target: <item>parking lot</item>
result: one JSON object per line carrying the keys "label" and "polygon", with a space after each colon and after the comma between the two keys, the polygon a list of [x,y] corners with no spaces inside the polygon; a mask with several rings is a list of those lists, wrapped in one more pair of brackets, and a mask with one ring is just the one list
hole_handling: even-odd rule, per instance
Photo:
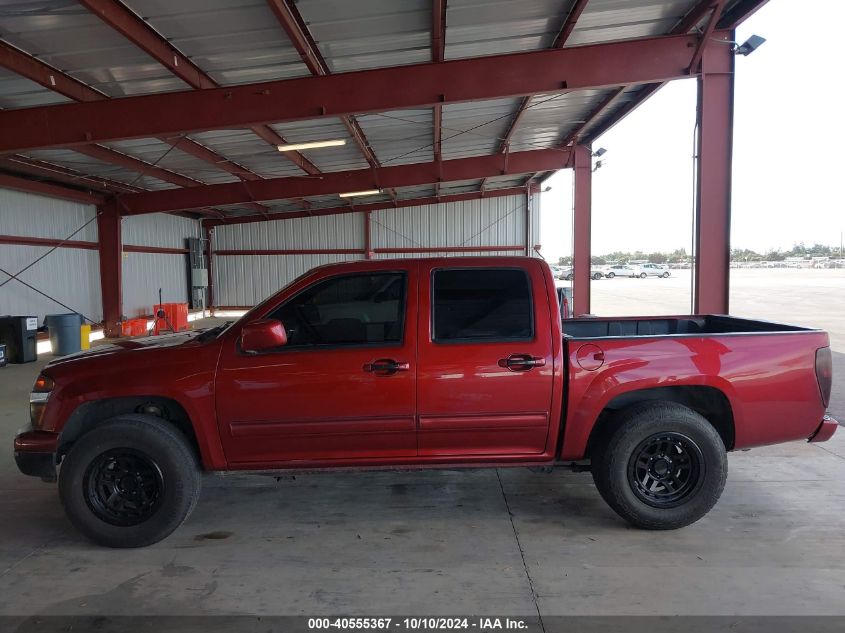
{"label": "parking lot", "polygon": [[[31,624],[44,615],[495,613],[532,617],[560,614],[845,614],[845,539],[841,530],[845,517],[845,432],[821,445],[797,443],[732,454],[727,489],[714,511],[694,525],[678,531],[657,533],[634,530],[617,518],[596,493],[589,474],[560,471],[549,474],[516,469],[335,474],[304,474],[278,479],[252,475],[206,476],[200,504],[185,525],[163,542],[142,550],[109,550],[88,543],[67,523],[54,486],[17,474],[9,448],[14,431],[27,417],[27,395],[34,378],[49,356],[34,363],[3,368],[0,404],[0,434],[7,447],[0,455],[0,513],[6,518],[0,525],[0,614],[20,616]],[[831,409],[845,416],[845,328],[842,320],[844,271],[735,271],[732,306],[735,314],[792,321],[831,328],[838,373]],[[687,273],[673,271],[672,279],[619,279],[594,282],[594,312],[654,314],[686,311]]]}

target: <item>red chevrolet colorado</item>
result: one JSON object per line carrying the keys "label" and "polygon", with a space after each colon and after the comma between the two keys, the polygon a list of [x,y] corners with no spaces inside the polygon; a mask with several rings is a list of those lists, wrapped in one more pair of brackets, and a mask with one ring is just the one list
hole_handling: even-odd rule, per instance
{"label": "red chevrolet colorado", "polygon": [[165,538],[186,519],[198,499],[202,471],[412,467],[570,466],[590,470],[601,495],[619,515],[641,528],[668,529],[688,525],[706,514],[721,495],[727,473],[726,451],[794,440],[825,441],[838,426],[825,412],[832,383],[831,354],[826,332],[780,324],[714,315],[635,318],[579,318],[563,321],[550,267],[540,260],[515,256],[358,262],[324,266],[308,272],[234,322],[207,330],[105,344],[83,354],[56,360],[45,366],[31,393],[31,426],[14,439],[19,470],[57,483],[69,519],[85,534],[105,546],[140,547]]}

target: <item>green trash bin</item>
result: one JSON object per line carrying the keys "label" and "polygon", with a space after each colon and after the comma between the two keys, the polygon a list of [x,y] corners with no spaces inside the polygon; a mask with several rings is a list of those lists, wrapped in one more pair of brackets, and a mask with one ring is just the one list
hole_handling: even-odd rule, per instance
{"label": "green trash bin", "polygon": [[66,314],[45,315],[44,322],[48,329],[52,354],[59,356],[63,356],[76,353],[81,351],[81,337],[80,333],[83,320],[82,315],[74,313]]}

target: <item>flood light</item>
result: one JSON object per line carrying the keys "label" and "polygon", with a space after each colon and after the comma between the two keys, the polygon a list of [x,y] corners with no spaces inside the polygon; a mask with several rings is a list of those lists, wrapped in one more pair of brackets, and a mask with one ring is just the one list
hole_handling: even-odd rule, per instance
{"label": "flood light", "polygon": [[735,53],[741,55],[746,56],[752,53],[764,43],[765,43],[766,39],[757,35],[751,35],[743,44],[736,47],[735,49]]}

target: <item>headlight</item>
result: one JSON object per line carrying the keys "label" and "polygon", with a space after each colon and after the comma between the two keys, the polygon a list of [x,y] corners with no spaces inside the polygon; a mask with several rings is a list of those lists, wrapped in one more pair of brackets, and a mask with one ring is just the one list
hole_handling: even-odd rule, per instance
{"label": "headlight", "polygon": [[30,395],[30,415],[32,427],[36,429],[40,428],[44,411],[50,394],[54,387],[54,381],[41,373],[36,381]]}

